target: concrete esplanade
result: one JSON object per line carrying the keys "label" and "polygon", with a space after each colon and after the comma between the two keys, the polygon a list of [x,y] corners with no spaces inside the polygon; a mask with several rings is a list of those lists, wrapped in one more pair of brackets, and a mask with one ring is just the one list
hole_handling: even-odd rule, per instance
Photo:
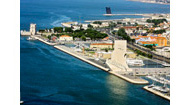
{"label": "concrete esplanade", "polygon": [[136,84],[148,84],[149,82],[143,79],[138,78],[128,75],[134,71],[130,68],[128,66],[126,62],[126,53],[127,47],[126,49],[127,43],[127,41],[125,40],[115,40],[114,45],[114,50],[111,56],[111,59],[106,61],[106,63],[110,69],[112,71],[108,71],[111,73],[123,79],[128,81],[129,82]]}

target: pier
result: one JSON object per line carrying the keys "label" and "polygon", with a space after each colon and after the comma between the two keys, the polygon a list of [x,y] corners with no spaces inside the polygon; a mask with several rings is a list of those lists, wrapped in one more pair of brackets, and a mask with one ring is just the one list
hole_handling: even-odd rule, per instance
{"label": "pier", "polygon": [[155,90],[151,88],[148,88],[148,86],[145,86],[142,88],[152,93],[161,97],[165,99],[170,100],[170,96],[169,96],[165,94]]}

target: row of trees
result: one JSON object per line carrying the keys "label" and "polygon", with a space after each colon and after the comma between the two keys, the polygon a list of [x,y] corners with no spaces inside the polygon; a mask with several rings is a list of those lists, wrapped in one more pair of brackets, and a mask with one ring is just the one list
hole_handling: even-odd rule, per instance
{"label": "row of trees", "polygon": [[121,37],[129,42],[135,42],[135,39],[131,39],[129,35],[126,34],[128,33],[126,33],[124,28],[120,28],[117,33],[117,35]]}
{"label": "row of trees", "polygon": [[161,34],[167,31],[164,29],[160,29],[162,30],[154,30],[153,33],[157,34]]}
{"label": "row of trees", "polygon": [[101,32],[91,29],[84,30],[80,29],[82,30],[77,30],[72,33],[71,36],[73,36],[73,38],[80,38],[85,41],[86,39],[86,37],[88,37],[92,40],[99,40],[104,38],[108,36],[108,35],[104,33],[99,33]]}
{"label": "row of trees", "polygon": [[93,24],[97,24],[101,25],[103,23],[99,21],[94,21]]}
{"label": "row of trees", "polygon": [[159,24],[165,22],[163,21],[167,22],[167,20],[165,19],[154,19],[150,20],[152,19],[147,19],[146,22],[151,23],[155,23],[153,24],[157,26]]}
{"label": "row of trees", "polygon": [[136,49],[135,51],[137,54],[138,55],[147,56],[145,57],[152,58],[153,57],[152,54],[147,54],[143,52],[141,52],[141,51]]}
{"label": "row of trees", "polygon": [[148,48],[152,50],[155,50],[156,45],[154,44],[152,45],[145,45],[144,47]]}

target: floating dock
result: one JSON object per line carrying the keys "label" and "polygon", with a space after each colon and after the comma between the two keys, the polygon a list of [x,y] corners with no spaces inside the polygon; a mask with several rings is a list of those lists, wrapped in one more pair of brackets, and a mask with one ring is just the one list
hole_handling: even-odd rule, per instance
{"label": "floating dock", "polygon": [[165,94],[155,90],[151,88],[148,88],[148,86],[145,86],[142,88],[152,93],[161,97],[165,99],[170,100],[170,96],[169,96]]}

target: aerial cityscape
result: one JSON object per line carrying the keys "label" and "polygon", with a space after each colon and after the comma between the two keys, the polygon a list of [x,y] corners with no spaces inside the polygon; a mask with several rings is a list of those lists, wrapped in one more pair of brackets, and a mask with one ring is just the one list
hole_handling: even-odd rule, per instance
{"label": "aerial cityscape", "polygon": [[[76,1],[74,0],[68,1],[66,0],[54,2],[51,0],[41,0],[38,2],[21,0],[21,7],[20,11],[21,15],[20,30],[20,74],[20,104],[32,104],[30,105],[42,104],[61,105],[66,104],[85,105],[83,104],[124,105],[170,105],[170,5],[168,0],[141,0],[132,0],[128,1],[124,0],[99,0],[95,1],[81,0]],[[75,5],[71,3],[75,1]],[[152,2],[150,3],[143,3],[145,2]],[[61,3],[64,3],[62,7]]]}

